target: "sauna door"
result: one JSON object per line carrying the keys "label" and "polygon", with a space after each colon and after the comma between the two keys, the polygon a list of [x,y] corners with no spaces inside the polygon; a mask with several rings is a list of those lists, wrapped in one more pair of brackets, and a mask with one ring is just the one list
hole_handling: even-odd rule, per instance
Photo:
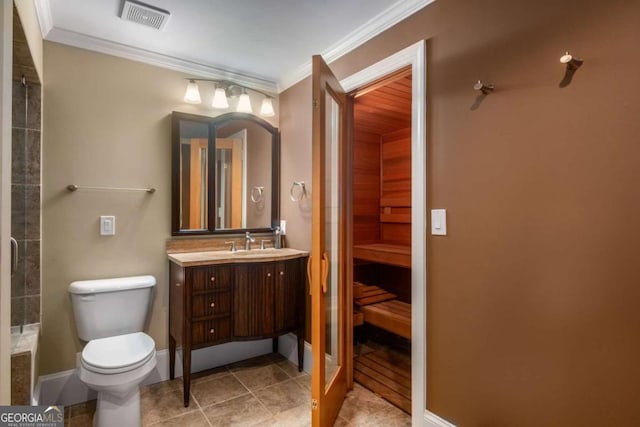
{"label": "sauna door", "polygon": [[312,246],[310,266],[312,303],[312,346],[313,358],[312,381],[312,425],[316,427],[333,425],[346,394],[348,367],[346,337],[347,332],[346,273],[346,229],[345,225],[347,204],[346,166],[347,156],[346,144],[349,100],[331,71],[320,56],[313,56],[313,75],[312,174],[313,180],[312,203]]}

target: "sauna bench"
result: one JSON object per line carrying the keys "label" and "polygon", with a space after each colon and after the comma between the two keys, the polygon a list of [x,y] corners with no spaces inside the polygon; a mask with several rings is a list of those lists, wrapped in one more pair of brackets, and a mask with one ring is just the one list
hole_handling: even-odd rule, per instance
{"label": "sauna bench", "polygon": [[182,346],[183,384],[184,407],[188,407],[191,381],[191,355],[193,350],[217,345],[228,342],[266,339],[272,338],[273,352],[278,351],[278,337],[290,332],[297,334],[299,371],[303,368],[304,333],[307,252],[293,249],[258,249],[246,251],[222,251],[175,253],[168,253],[170,270],[169,333],[170,379],[174,379],[176,348]]}
{"label": "sauna bench", "polygon": [[385,243],[374,243],[372,244],[362,244],[353,246],[353,258],[384,264],[410,268],[411,266],[411,250],[410,246],[397,245]]}

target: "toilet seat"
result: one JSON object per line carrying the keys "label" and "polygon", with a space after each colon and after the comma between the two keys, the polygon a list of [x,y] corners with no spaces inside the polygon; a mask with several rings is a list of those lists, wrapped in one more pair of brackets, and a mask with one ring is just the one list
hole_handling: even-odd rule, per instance
{"label": "toilet seat", "polygon": [[143,365],[155,356],[155,343],[151,337],[141,332],[137,332],[131,334],[121,335],[93,340],[88,343],[82,352],[82,364],[87,370],[98,373],[105,374],[116,374],[133,370]]}

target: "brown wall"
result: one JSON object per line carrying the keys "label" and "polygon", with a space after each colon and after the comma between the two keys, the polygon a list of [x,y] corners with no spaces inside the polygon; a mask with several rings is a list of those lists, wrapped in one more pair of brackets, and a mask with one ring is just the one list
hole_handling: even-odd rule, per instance
{"label": "brown wall", "polygon": [[[427,39],[428,107],[428,208],[447,208],[449,236],[428,239],[428,379],[428,409],[460,426],[640,425],[640,309],[640,271],[637,258],[640,253],[640,192],[637,175],[640,170],[640,98],[637,83],[640,67],[640,1],[603,1],[439,0],[331,65],[340,79],[421,39]],[[308,79],[281,94],[281,124],[284,146],[296,144],[298,169],[310,168],[310,86]],[[567,48],[586,60],[567,88],[559,88],[564,70],[558,59]],[[472,85],[479,77],[495,84],[496,92],[477,104]],[[290,208],[288,221],[302,228],[288,230],[302,242],[309,241],[307,224]]]}

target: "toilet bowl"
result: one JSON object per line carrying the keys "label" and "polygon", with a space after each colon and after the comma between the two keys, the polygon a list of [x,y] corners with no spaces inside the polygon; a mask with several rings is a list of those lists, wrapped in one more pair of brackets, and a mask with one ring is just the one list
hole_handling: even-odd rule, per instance
{"label": "toilet bowl", "polygon": [[100,426],[135,426],[140,425],[140,409],[139,384],[152,372],[156,365],[156,353],[154,339],[143,333],[139,332],[94,340],[89,342],[83,351],[79,373],[79,378],[90,388],[98,391],[95,425]]}
{"label": "toilet bowl", "polygon": [[80,380],[90,388],[98,392],[96,411],[94,417],[94,427],[136,427],[141,425],[140,398],[139,387],[142,382],[156,367],[156,353],[154,340],[142,331],[151,299],[151,290],[155,284],[155,279],[151,276],[138,276],[134,277],[74,282],[69,286],[80,339],[88,341],[83,351],[78,371]]}

